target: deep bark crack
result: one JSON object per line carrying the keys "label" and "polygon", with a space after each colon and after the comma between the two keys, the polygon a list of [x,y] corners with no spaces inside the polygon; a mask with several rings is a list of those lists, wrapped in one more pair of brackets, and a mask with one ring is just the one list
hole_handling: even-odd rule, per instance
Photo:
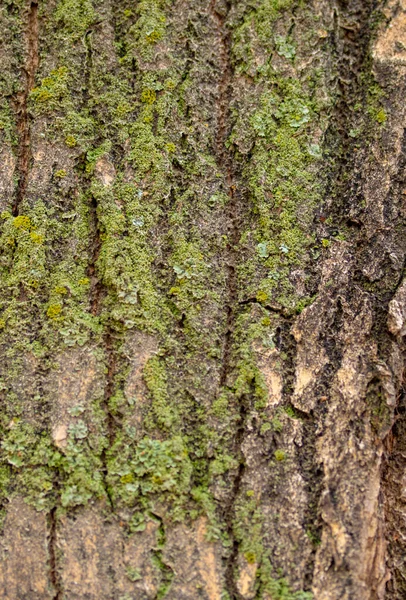
{"label": "deep bark crack", "polygon": [[238,460],[240,460],[236,475],[234,479],[229,501],[224,510],[228,536],[232,543],[231,551],[225,562],[225,580],[227,591],[231,600],[237,600],[242,597],[237,588],[235,577],[235,567],[238,556],[239,547],[239,543],[234,533],[234,520],[236,515],[235,504],[240,492],[240,490],[245,471],[246,465],[243,455],[242,448],[245,436],[246,421],[248,416],[248,409],[245,397],[241,398],[240,413],[240,423],[235,438],[235,445],[240,455]]}
{"label": "deep bark crack", "polygon": [[401,598],[406,591],[405,563],[405,541],[406,528],[404,515],[406,514],[406,502],[402,491],[404,475],[406,468],[406,370],[405,372],[402,387],[399,393],[398,403],[395,412],[395,421],[393,426],[384,441],[384,455],[382,466],[381,484],[383,497],[382,499],[385,517],[385,538],[389,541],[387,553],[387,562],[392,575],[387,584],[386,592],[389,599]]}
{"label": "deep bark crack", "polygon": [[23,90],[17,93],[14,102],[17,122],[18,142],[16,171],[18,179],[12,210],[13,216],[18,216],[21,204],[26,194],[31,156],[31,132],[28,108],[28,101],[29,95],[34,86],[36,73],[39,65],[39,54],[38,50],[39,38],[38,3],[37,0],[30,3],[26,33],[27,59],[24,68],[25,84]]}
{"label": "deep bark crack", "polygon": [[91,259],[87,270],[87,274],[90,281],[90,310],[92,315],[95,316],[99,315],[103,296],[103,287],[97,273],[97,261],[99,257],[101,248],[101,243],[99,223],[97,215],[97,203],[93,196],[91,198],[89,212],[90,245],[89,252]]}
{"label": "deep bark crack", "polygon": [[156,547],[152,549],[152,561],[155,566],[161,573],[162,579],[153,600],[158,600],[161,598],[165,597],[169,590],[175,575],[175,571],[164,559],[163,552],[166,542],[165,528],[163,518],[156,514],[157,513],[150,512],[150,516],[159,522],[159,526],[157,534],[157,538]]}
{"label": "deep bark crack", "polygon": [[[114,507],[107,481],[108,470],[107,463],[107,454],[113,443],[115,435],[115,422],[109,406],[110,400],[114,393],[115,387],[115,378],[117,369],[116,360],[116,353],[114,347],[114,338],[111,326],[106,323],[102,343],[105,352],[106,362],[106,375],[104,389],[104,395],[101,405],[106,417],[106,423],[108,446],[103,449],[100,456],[102,467],[103,486],[112,511]],[[96,199],[89,190],[90,197],[88,218],[89,230],[89,254],[90,258],[87,273],[90,283],[90,311],[93,316],[100,316],[103,305],[103,301],[107,295],[107,289],[98,270],[97,264],[102,247],[101,226],[98,214],[98,204]],[[83,94],[83,101],[85,105],[90,97],[89,91],[93,66],[93,50],[91,40],[93,29],[88,29],[85,34],[84,41],[86,53]]]}
{"label": "deep bark crack", "polygon": [[49,523],[48,547],[50,574],[50,580],[54,589],[53,600],[62,600],[63,596],[63,591],[61,578],[58,569],[57,544],[56,538],[57,536],[57,519],[56,514],[57,508],[56,506],[51,509],[48,517]]}
{"label": "deep bark crack", "polygon": [[[217,38],[218,54],[221,76],[218,87],[219,91],[216,108],[217,126],[217,133],[215,141],[215,153],[220,167],[225,176],[227,194],[229,199],[227,205],[226,217],[228,240],[226,251],[226,267],[227,271],[226,282],[226,326],[223,343],[222,354],[222,363],[220,372],[219,385],[220,389],[227,385],[228,376],[232,370],[231,361],[236,314],[239,307],[238,298],[236,266],[237,260],[237,247],[239,239],[239,206],[236,174],[232,156],[226,145],[229,131],[231,86],[233,74],[231,56],[231,38],[227,26],[227,18],[231,5],[227,2],[224,14],[216,9],[216,0],[211,0],[209,7],[209,12],[214,25],[215,34]],[[230,492],[229,500],[223,510],[228,536],[232,544],[231,551],[225,560],[225,583],[230,599],[240,598],[235,579],[235,565],[238,554],[239,543],[234,534],[235,503],[238,497],[245,470],[245,462],[243,457],[242,446],[244,440],[246,420],[248,415],[247,400],[244,396],[240,399],[239,412],[239,423],[234,442],[236,456],[238,456],[239,464]]]}
{"label": "deep bark crack", "polygon": [[[218,41],[219,61],[222,75],[219,84],[219,91],[216,109],[217,123],[217,133],[215,141],[215,152],[226,179],[226,192],[229,199],[226,214],[228,234],[227,257],[227,274],[226,287],[227,291],[226,320],[226,330],[223,343],[222,366],[220,377],[220,387],[226,384],[229,367],[236,307],[237,303],[236,274],[236,252],[235,247],[238,241],[238,235],[239,231],[237,215],[238,211],[235,178],[232,165],[232,158],[226,147],[226,143],[228,132],[230,86],[232,77],[231,58],[231,39],[226,27],[226,16],[221,15],[216,9],[216,0],[211,0],[209,9],[212,20],[213,20]],[[227,11],[231,8],[227,4]]]}
{"label": "deep bark crack", "polygon": [[[97,263],[100,253],[102,244],[101,239],[100,225],[97,213],[97,202],[92,196],[89,211],[90,244],[89,253],[91,257],[88,269],[88,276],[90,280],[90,311],[93,316],[99,316],[101,311],[103,299],[106,294],[105,287],[97,271]],[[115,433],[114,419],[109,407],[109,402],[114,392],[116,369],[116,358],[111,327],[107,324],[103,339],[103,346],[105,350],[106,358],[106,365],[107,369],[102,406],[106,416],[107,435],[110,448],[113,442]],[[113,508],[113,503],[106,479],[108,471],[107,464],[107,455],[108,449],[104,448],[101,455],[103,478],[105,491],[111,507]]]}

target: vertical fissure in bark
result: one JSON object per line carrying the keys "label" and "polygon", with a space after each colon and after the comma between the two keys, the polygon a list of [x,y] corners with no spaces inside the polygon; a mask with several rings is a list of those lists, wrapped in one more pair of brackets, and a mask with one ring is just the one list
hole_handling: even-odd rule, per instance
{"label": "vertical fissure in bark", "polygon": [[406,373],[404,373],[403,384],[399,394],[398,402],[395,412],[395,422],[385,441],[385,450],[382,468],[382,481],[383,501],[385,517],[385,536],[388,541],[387,563],[391,573],[391,578],[387,584],[386,595],[387,600],[396,600],[406,595],[406,498],[404,492],[404,482],[406,470]]}
{"label": "vertical fissure in bark", "polygon": [[[393,299],[404,282],[406,259],[405,254],[398,272],[398,278],[389,297],[386,297],[382,307],[382,316],[380,329],[375,335],[380,339],[385,339],[382,334],[386,332],[386,343],[380,350],[380,355],[385,359],[389,353],[392,344],[399,346],[402,353],[404,370],[402,375],[391,427],[384,441],[384,452],[382,465],[381,486],[385,523],[385,536],[387,543],[387,564],[391,573],[391,577],[386,586],[386,600],[395,600],[406,597],[406,496],[405,492],[406,456],[406,353],[405,337],[398,339],[392,333],[388,339],[387,324],[388,306]],[[396,172],[392,179],[388,201],[389,206],[397,205],[400,211],[396,213],[397,220],[402,216],[406,183],[406,129],[404,129],[399,160]],[[397,227],[401,247],[404,252],[405,222],[403,217],[403,231]],[[386,382],[378,382],[382,385]]]}
{"label": "vertical fissure in bark", "polygon": [[[105,492],[111,508],[114,509],[112,498],[107,481],[108,470],[107,463],[107,455],[115,436],[115,421],[110,409],[110,399],[113,395],[115,387],[116,365],[116,354],[114,346],[114,335],[111,327],[108,322],[105,326],[102,344],[106,359],[106,374],[102,407],[105,414],[108,446],[102,449],[101,455],[103,482]],[[88,214],[89,236],[89,255],[90,259],[87,272],[90,283],[90,311],[93,316],[97,316],[101,314],[103,302],[108,292],[98,271],[97,265],[102,247],[101,226],[98,214],[98,202],[89,189],[89,210]],[[93,50],[91,40],[93,29],[87,29],[84,39],[86,51],[83,93],[83,102],[85,106],[89,100],[93,65]],[[86,164],[86,156],[83,163]]]}
{"label": "vertical fissure in bark", "polygon": [[97,216],[97,203],[93,196],[90,197],[89,218],[90,241],[89,250],[90,260],[87,271],[87,274],[90,281],[90,310],[92,315],[96,316],[100,314],[101,303],[103,299],[103,287],[97,272],[97,262],[100,254],[101,246],[101,242],[98,217]]}
{"label": "vertical fissure in bark", "polygon": [[[360,125],[366,110],[366,97],[370,67],[369,63],[372,32],[371,22],[373,14],[379,3],[374,0],[361,1],[357,0],[338,0],[334,9],[334,30],[331,41],[332,53],[336,67],[336,102],[325,137],[326,156],[330,156],[330,172],[327,178],[326,195],[328,207],[328,216],[332,216],[336,225],[340,222],[353,227],[359,225],[353,214],[349,216],[349,206],[352,214],[360,199],[359,188],[359,178],[355,177],[355,165],[359,155],[354,149],[358,140],[352,135]],[[353,111],[358,102],[363,107],[363,111]],[[347,176],[352,173],[352,177]]]}
{"label": "vertical fissure in bark", "polygon": [[238,221],[237,188],[231,155],[226,146],[230,113],[229,106],[232,76],[231,57],[231,43],[230,34],[227,30],[226,20],[230,6],[227,4],[227,13],[224,15],[217,11],[216,0],[211,0],[209,8],[217,39],[218,56],[221,76],[218,88],[219,89],[216,109],[217,125],[217,133],[215,141],[215,152],[220,168],[224,174],[227,188],[228,201],[226,214],[228,239],[226,262],[227,273],[226,286],[227,301],[226,306],[226,327],[223,344],[222,361],[220,380],[220,386],[225,386],[229,369],[232,340],[237,302],[236,259],[236,247],[238,240]]}
{"label": "vertical fissure in bark", "polygon": [[29,115],[28,110],[28,101],[29,95],[34,86],[35,78],[39,63],[39,54],[38,50],[39,36],[38,3],[37,0],[30,3],[26,33],[27,56],[24,68],[23,67],[25,81],[23,90],[17,93],[14,101],[16,114],[18,138],[17,161],[16,169],[17,177],[17,183],[12,210],[13,215],[17,217],[22,202],[26,193],[31,155],[31,132]]}
{"label": "vertical fissure in bark", "polygon": [[286,408],[290,408],[294,413],[307,418],[307,414],[300,411],[294,407],[291,400],[293,395],[294,388],[297,350],[297,344],[295,339],[291,332],[291,328],[293,323],[293,317],[285,317],[284,319],[282,314],[281,319],[278,329],[277,343],[276,345],[278,349],[284,356],[283,370],[284,374],[284,382],[282,392],[283,401]]}
{"label": "vertical fissure in bark", "polygon": [[111,329],[108,329],[105,335],[104,340],[105,347],[108,360],[107,363],[107,370],[105,391],[104,406],[106,412],[109,443],[112,445],[114,439],[115,431],[114,419],[109,409],[109,399],[113,396],[115,384],[116,366],[116,356],[113,345],[114,343]]}
{"label": "vertical fissure in bark", "polygon": [[[114,419],[109,407],[110,398],[113,396],[115,386],[116,366],[116,357],[113,334],[111,327],[107,324],[103,339],[103,347],[105,351],[106,361],[106,376],[104,390],[104,396],[102,406],[106,416],[107,437],[109,444],[108,448],[103,449],[101,456],[105,492],[112,508],[113,508],[112,498],[106,480],[108,471],[107,464],[107,453],[113,442],[115,433],[115,426]],[[89,250],[90,260],[87,273],[90,281],[90,310],[92,315],[96,316],[100,315],[103,300],[106,295],[105,287],[97,271],[97,263],[100,253],[102,244],[101,239],[100,225],[97,213],[97,202],[93,196],[91,196],[89,210],[90,247]]]}
{"label": "vertical fissure in bark", "polygon": [[317,549],[321,541],[322,525],[319,503],[323,486],[323,480],[324,474],[315,451],[317,439],[317,420],[314,415],[310,415],[310,417],[302,419],[303,425],[302,444],[296,447],[297,457],[300,468],[300,472],[304,482],[304,487],[306,492],[307,502],[304,512],[303,519],[303,526],[307,535],[312,543],[312,550],[307,560],[304,570],[304,590],[308,591],[312,590],[314,569]]}
{"label": "vertical fissure in bark", "polygon": [[[230,126],[230,111],[231,89],[233,73],[231,57],[231,35],[227,27],[227,18],[231,5],[228,3],[218,10],[215,0],[211,0],[209,9],[217,42],[218,57],[221,75],[218,88],[218,97],[216,106],[217,130],[215,141],[215,152],[219,166],[225,176],[226,190],[228,197],[226,216],[228,243],[226,250],[226,324],[223,343],[221,368],[219,382],[220,389],[227,385],[229,375],[232,369],[231,359],[236,318],[239,307],[236,269],[237,259],[237,248],[239,237],[240,192],[233,157],[226,145]],[[245,462],[242,449],[249,409],[249,398],[245,396],[239,398],[239,422],[234,441],[234,452],[239,462],[231,487],[228,499],[222,510],[228,536],[231,543],[231,550],[225,558],[225,585],[231,600],[241,597],[237,588],[235,577],[235,568],[239,547],[239,543],[234,533],[235,503],[239,496],[245,469]]]}
{"label": "vertical fissure in bark", "polygon": [[304,591],[312,590],[313,576],[317,547],[320,542],[322,526],[319,505],[319,501],[323,484],[323,471],[318,461],[318,457],[314,450],[316,446],[316,435],[317,425],[320,421],[320,415],[315,411],[305,412],[296,406],[293,400],[296,372],[297,350],[297,342],[291,331],[294,320],[294,315],[289,317],[285,316],[279,326],[278,340],[277,344],[278,350],[286,357],[283,364],[284,384],[282,392],[284,408],[292,418],[300,420],[302,424],[301,444],[296,444],[295,453],[299,471],[303,480],[307,501],[304,511],[302,523],[307,535],[312,543],[312,551],[307,560],[304,570]]}
{"label": "vertical fissure in bark", "polygon": [[53,587],[53,600],[62,600],[63,596],[63,592],[62,583],[58,567],[57,540],[57,507],[53,507],[48,516],[48,525],[49,529],[48,538],[49,572],[50,581]]}
{"label": "vertical fissure in bark", "polygon": [[85,34],[84,39],[84,43],[86,52],[85,65],[84,79],[83,80],[84,84],[82,89],[83,91],[83,102],[85,106],[88,101],[90,96],[89,92],[92,66],[93,51],[91,43],[91,36],[93,32],[93,29],[88,29]]}
{"label": "vertical fissure in bark", "polygon": [[225,561],[225,568],[224,573],[226,588],[231,600],[239,600],[241,596],[238,590],[235,575],[235,571],[239,548],[239,543],[234,533],[234,522],[236,515],[235,504],[240,494],[241,487],[246,467],[246,465],[242,451],[243,442],[245,437],[246,423],[248,415],[248,400],[247,396],[240,399],[240,422],[235,437],[235,446],[239,454],[239,465],[233,483],[229,498],[224,508],[225,521],[229,538],[232,542],[231,551]]}
{"label": "vertical fissure in bark", "polygon": [[174,569],[164,560],[163,552],[166,542],[165,528],[163,519],[158,515],[152,512],[149,513],[152,519],[159,522],[159,527],[157,533],[157,538],[156,545],[152,550],[152,561],[155,566],[160,572],[162,579],[153,600],[159,600],[167,595],[175,575]]}

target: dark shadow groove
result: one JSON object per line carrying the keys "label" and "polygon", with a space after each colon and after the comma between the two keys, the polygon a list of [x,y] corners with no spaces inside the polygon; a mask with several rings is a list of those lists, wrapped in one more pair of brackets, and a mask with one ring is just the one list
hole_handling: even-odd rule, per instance
{"label": "dark shadow groove", "polygon": [[13,202],[12,213],[14,216],[18,216],[21,204],[24,200],[27,188],[31,156],[31,135],[30,120],[28,112],[28,101],[29,95],[35,84],[35,77],[39,64],[39,52],[38,50],[39,40],[38,1],[33,1],[30,5],[28,16],[27,30],[25,35],[27,47],[27,59],[24,68],[25,83],[24,89],[16,94],[14,101],[17,122],[18,142],[16,172],[18,181]]}

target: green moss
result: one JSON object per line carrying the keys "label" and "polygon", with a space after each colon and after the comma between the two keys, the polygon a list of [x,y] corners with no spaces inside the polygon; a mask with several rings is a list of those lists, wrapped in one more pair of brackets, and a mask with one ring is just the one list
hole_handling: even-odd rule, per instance
{"label": "green moss", "polygon": [[109,472],[108,478],[112,495],[131,505],[138,501],[152,502],[155,496],[171,499],[176,505],[185,501],[185,494],[189,493],[192,468],[186,448],[181,437],[175,437],[162,441],[145,437],[134,446],[128,447],[122,446],[119,438],[109,453],[109,460],[108,464]]}
{"label": "green moss", "polygon": [[65,295],[69,292],[68,291],[66,287],[62,285],[59,285],[55,287],[53,291],[54,291],[55,294],[64,295]]}
{"label": "green moss", "polygon": [[153,136],[152,127],[148,124],[144,123],[140,120],[132,126],[131,131],[132,149],[129,156],[130,159],[141,175],[146,173],[153,167],[159,166],[162,162],[162,158],[156,145],[156,140],[154,134]]}
{"label": "green moss", "polygon": [[31,221],[29,217],[24,215],[21,215],[14,218],[12,223],[15,228],[28,231],[31,227]]}
{"label": "green moss", "polygon": [[104,487],[102,471],[103,467],[100,459],[94,451],[84,445],[81,440],[75,441],[70,439],[65,454],[56,464],[61,473],[63,479],[63,483],[61,493],[61,503],[63,507],[71,507],[87,503],[93,497],[106,497],[106,492]]}
{"label": "green moss", "polygon": [[44,276],[45,272],[45,256],[44,245],[46,225],[45,208],[43,202],[39,201],[31,211],[25,210],[25,213],[13,218],[7,213],[3,213],[3,224],[0,239],[0,246],[3,258],[0,266],[1,282],[5,294],[9,297],[10,292],[17,292],[17,287],[21,284],[27,289],[37,289]]}
{"label": "green moss", "polygon": [[148,242],[147,233],[157,216],[157,211],[153,199],[149,202],[144,200],[144,192],[133,185],[122,183],[119,178],[111,189],[93,180],[90,190],[98,205],[98,217],[101,229],[101,237],[102,243],[97,263],[98,275],[109,290],[109,295],[105,303],[105,309],[113,320],[123,323],[128,329],[136,326],[150,330],[162,330],[165,326],[165,309],[160,302],[152,269],[154,254]]}
{"label": "green moss", "polygon": [[135,24],[130,30],[129,35],[131,45],[130,47],[132,51],[137,53],[145,60],[153,58],[153,46],[164,37],[165,33],[166,16],[163,10],[165,3],[161,0],[142,0],[137,5],[137,12],[138,18]]}
{"label": "green moss", "polygon": [[143,579],[138,569],[134,568],[135,567],[128,566],[126,569],[126,574],[129,580],[133,582]]}
{"label": "green moss", "polygon": [[59,304],[53,304],[49,306],[47,310],[47,315],[50,319],[54,319],[59,316],[62,311],[62,306]]}
{"label": "green moss", "polygon": [[93,7],[91,0],[59,0],[54,15],[55,20],[59,27],[62,26],[66,32],[68,32],[73,39],[79,39],[84,35],[96,18],[96,13]]}
{"label": "green moss", "polygon": [[17,129],[14,116],[9,103],[5,99],[0,97],[0,133],[3,140],[7,143],[14,146],[17,142]]}
{"label": "green moss", "polygon": [[86,156],[86,162],[85,171],[89,174],[93,173],[97,161],[107,154],[111,148],[111,141],[105,141],[99,146],[91,149],[87,151]]}
{"label": "green moss", "polygon": [[[267,302],[269,298],[277,300],[280,305],[294,311],[301,300],[296,294],[288,275],[295,266],[302,265],[311,260],[310,252],[315,240],[311,234],[314,210],[321,198],[322,188],[321,181],[316,175],[315,167],[320,156],[312,150],[311,131],[318,106],[298,80],[278,77],[271,71],[269,78],[269,90],[261,96],[259,106],[251,113],[250,122],[255,143],[245,170],[249,185],[255,218],[255,230],[248,235],[256,242],[255,253],[238,271],[251,287],[254,273],[264,273],[257,289],[248,288],[247,295],[256,295],[260,302]],[[230,140],[238,142],[240,135],[239,127],[246,127],[246,116],[244,121],[237,123]]]}
{"label": "green moss", "polygon": [[43,244],[45,239],[45,237],[41,234],[38,233],[34,231],[33,230],[30,234],[30,239],[36,244]]}
{"label": "green moss", "polygon": [[274,452],[274,457],[276,461],[285,461],[287,456],[286,457],[286,453],[282,450],[279,449]]}
{"label": "green moss", "polygon": [[276,433],[280,433],[283,429],[283,425],[279,417],[278,416],[274,416],[272,420],[271,425],[273,429]]}
{"label": "green moss", "polygon": [[235,517],[233,527],[234,534],[239,544],[239,551],[249,563],[261,563],[264,554],[263,537],[263,524],[264,518],[255,496],[239,498],[236,505]]}
{"label": "green moss", "polygon": [[96,124],[93,118],[84,110],[80,112],[75,111],[70,105],[66,110],[66,114],[59,120],[55,123],[56,130],[62,134],[66,145],[71,148],[78,146],[85,150],[93,151],[91,147],[96,133]]}
{"label": "green moss", "polygon": [[218,454],[216,459],[212,460],[210,464],[210,475],[213,476],[221,475],[225,473],[231,469],[236,469],[238,466],[238,461],[232,456],[225,454],[222,455]]}
{"label": "green moss", "polygon": [[156,100],[156,94],[154,90],[148,89],[144,89],[141,95],[141,101],[144,103],[149,104],[153,104]]}
{"label": "green moss", "polygon": [[37,112],[42,113],[56,110],[61,107],[61,102],[68,94],[68,89],[67,85],[68,77],[68,69],[64,65],[50,72],[49,76],[42,79],[40,85],[32,90],[30,94],[30,100],[34,105]]}
{"label": "green moss", "polygon": [[74,147],[77,145],[77,141],[75,137],[72,135],[70,134],[66,136],[65,142],[68,147]]}
{"label": "green moss", "polygon": [[146,385],[152,397],[152,406],[151,408],[153,421],[160,427],[168,430],[172,428],[176,420],[176,414],[173,406],[169,402],[167,386],[167,377],[164,362],[158,357],[152,357],[145,365],[143,374]]}
{"label": "green moss", "polygon": [[7,429],[3,430],[0,457],[0,461],[2,465],[0,470],[4,475],[1,482],[1,492],[9,497],[15,488],[19,494],[23,494],[27,502],[31,503],[39,510],[48,508],[52,497],[53,489],[53,478],[51,465],[60,458],[59,453],[54,450],[46,433],[24,422],[18,418],[14,418],[9,423]]}
{"label": "green moss", "polygon": [[[367,86],[366,101],[367,112],[371,120],[380,124],[384,124],[387,119],[386,111],[382,105],[382,102],[384,98],[384,92],[377,82],[373,78],[369,71],[365,71],[362,76],[363,81],[365,86]],[[365,123],[363,128],[365,128]]]}
{"label": "green moss", "polygon": [[266,302],[268,299],[268,295],[267,293],[263,291],[259,291],[256,296],[257,301],[261,303],[266,303]]}
{"label": "green moss", "polygon": [[276,36],[275,39],[277,51],[279,55],[289,60],[295,59],[296,51],[295,46],[288,41],[286,37],[280,36]]}
{"label": "green moss", "polygon": [[261,65],[254,60],[254,52],[259,43],[268,46],[270,39],[270,34],[274,29],[274,24],[277,19],[295,3],[295,0],[265,0],[255,5],[249,5],[249,10],[246,11],[241,21],[233,30],[233,53],[237,60],[237,64],[240,71],[256,71],[260,69]]}
{"label": "green moss", "polygon": [[249,551],[245,553],[244,556],[246,560],[249,564],[255,564],[257,559],[257,558],[254,552],[250,551]]}
{"label": "green moss", "polygon": [[279,577],[275,577],[271,564],[268,558],[264,558],[261,565],[258,575],[262,586],[260,587],[262,595],[267,594],[274,600],[312,600],[314,595],[310,592],[298,591],[293,591],[289,585],[287,579]]}
{"label": "green moss", "polygon": [[375,115],[375,119],[379,124],[383,124],[387,119],[387,116],[385,111],[382,107],[381,109],[379,109]]}

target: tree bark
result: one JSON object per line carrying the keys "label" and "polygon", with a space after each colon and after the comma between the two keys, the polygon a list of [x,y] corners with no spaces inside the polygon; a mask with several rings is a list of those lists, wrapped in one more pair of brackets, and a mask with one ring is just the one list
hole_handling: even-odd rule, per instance
{"label": "tree bark", "polygon": [[0,581],[2,599],[229,600],[392,600],[406,598],[406,403],[402,385],[406,328],[405,221],[406,2],[402,0],[49,0],[1,0],[0,181],[1,196],[0,317],[0,469],[2,517]]}

